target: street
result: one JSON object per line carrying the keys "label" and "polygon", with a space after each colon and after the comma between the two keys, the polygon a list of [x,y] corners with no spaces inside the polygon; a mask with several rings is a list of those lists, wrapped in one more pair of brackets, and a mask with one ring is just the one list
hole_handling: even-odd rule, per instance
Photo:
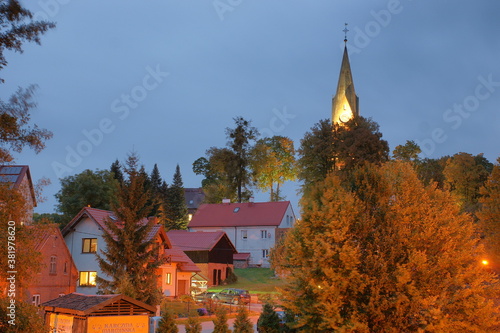
{"label": "street", "polygon": [[[212,321],[201,322],[202,326],[202,333],[212,333],[214,328],[214,325],[213,321]],[[248,318],[250,318],[254,326],[254,332],[257,332],[256,328],[256,324],[258,319],[258,316],[252,316]],[[233,328],[234,318],[230,318],[232,319],[228,319],[228,325],[231,330]],[[179,333],[185,333],[185,329],[184,325],[178,325],[179,331]]]}

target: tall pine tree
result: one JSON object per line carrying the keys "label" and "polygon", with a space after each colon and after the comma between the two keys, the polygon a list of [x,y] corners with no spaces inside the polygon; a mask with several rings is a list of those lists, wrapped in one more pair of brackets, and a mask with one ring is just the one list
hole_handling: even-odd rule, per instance
{"label": "tall pine tree", "polygon": [[162,263],[162,258],[159,257],[159,246],[149,234],[156,222],[146,219],[152,207],[148,206],[149,193],[146,189],[144,177],[138,168],[138,156],[132,153],[128,158],[125,169],[128,179],[121,184],[118,196],[118,203],[113,209],[116,218],[109,218],[104,222],[108,232],[102,234],[106,244],[106,249],[96,256],[101,269],[106,276],[97,276],[97,282],[100,290],[104,293],[121,293],[151,305],[158,304],[162,293],[157,287],[157,278],[155,271]]}
{"label": "tall pine tree", "polygon": [[187,206],[185,200],[185,195],[183,183],[179,165],[177,165],[176,168],[171,186],[167,190],[167,196],[164,209],[165,217],[165,226],[167,230],[179,230],[187,228],[188,218],[188,213]]}

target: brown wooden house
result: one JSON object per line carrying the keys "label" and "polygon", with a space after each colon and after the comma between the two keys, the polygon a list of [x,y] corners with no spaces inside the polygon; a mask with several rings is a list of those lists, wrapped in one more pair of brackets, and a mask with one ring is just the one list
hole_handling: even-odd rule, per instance
{"label": "brown wooden house", "polygon": [[237,253],[236,249],[225,232],[218,231],[216,232],[190,232],[183,230],[172,230],[166,233],[174,248],[177,248],[185,252],[188,257],[200,268],[202,275],[208,278],[208,284],[211,286],[218,285],[228,277],[232,272],[234,268],[233,261],[233,254]]}

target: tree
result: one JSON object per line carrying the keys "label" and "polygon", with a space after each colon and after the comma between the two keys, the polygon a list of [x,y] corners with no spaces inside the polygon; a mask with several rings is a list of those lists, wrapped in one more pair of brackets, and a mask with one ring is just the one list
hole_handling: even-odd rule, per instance
{"label": "tree", "polygon": [[118,159],[113,162],[110,168],[110,172],[113,174],[114,180],[115,178],[118,182],[120,184],[124,182],[124,178],[122,170],[122,167]]}
{"label": "tree", "polygon": [[259,328],[259,332],[268,333],[278,333],[280,328],[279,326],[280,320],[278,316],[274,310],[274,307],[269,303],[265,303],[262,312],[259,317],[257,325]]}
{"label": "tree", "polygon": [[320,121],[311,128],[310,131],[305,133],[298,150],[299,157],[298,162],[298,178],[303,181],[305,187],[307,187],[326,178],[329,173],[334,170],[335,162],[333,126],[329,120],[324,119]]}
{"label": "tree", "polygon": [[117,180],[113,178],[113,174],[109,171],[105,170],[99,170],[93,171],[87,169],[79,174],[65,177],[60,180],[61,188],[55,196],[59,203],[57,209],[64,217],[65,223],[68,223],[84,207],[89,206],[106,210],[110,210],[115,203],[115,199],[117,194],[119,184]]}
{"label": "tree", "polygon": [[[0,298],[0,332],[7,333],[23,333],[27,332],[34,333],[46,333],[51,329],[46,325],[42,316],[41,316],[37,307],[31,304],[21,301],[17,301],[15,304],[15,318],[9,317],[10,311],[7,306],[10,306],[10,299],[2,295]],[[12,320],[14,326],[8,322]]]}
{"label": "tree", "polygon": [[246,308],[244,306],[240,306],[238,309],[238,313],[233,325],[233,333],[252,333],[254,332],[252,323],[251,322],[248,316],[248,312]]}
{"label": "tree", "polygon": [[423,182],[424,185],[429,185],[435,183],[438,188],[444,189],[445,178],[443,173],[446,162],[450,156],[445,156],[437,159],[424,158],[418,163],[416,168],[419,179]]}
{"label": "tree", "polygon": [[121,293],[151,305],[157,305],[161,297],[161,292],[157,287],[157,277],[154,273],[164,260],[158,254],[160,253],[159,246],[149,234],[155,224],[154,220],[146,218],[152,207],[147,204],[150,197],[149,191],[145,187],[145,179],[138,167],[138,156],[132,153],[127,160],[125,172],[129,178],[120,186],[117,196],[117,203],[113,207],[114,214],[117,219],[109,218],[104,222],[108,231],[103,236],[106,246],[106,250],[97,255],[97,260],[102,271],[107,277],[98,276],[96,280],[100,290],[103,294],[114,293]]}
{"label": "tree", "polygon": [[296,179],[296,165],[294,145],[292,140],[288,138],[280,136],[274,136],[270,138],[259,139],[251,151],[251,155],[250,162],[257,187],[263,190],[268,190],[270,194],[270,201],[278,201],[282,200],[280,193],[280,186],[286,181],[292,181]]}
{"label": "tree", "polygon": [[466,153],[457,153],[447,160],[443,173],[445,180],[445,188],[452,192],[464,211],[471,212],[475,212],[478,207],[478,200],[480,196],[479,190],[487,179],[489,174],[485,165],[482,154],[476,156]]}
{"label": "tree", "polygon": [[156,331],[158,333],[176,333],[179,331],[177,326],[171,313],[167,310],[163,311],[162,317],[159,323],[159,325]]}
{"label": "tree", "polygon": [[173,178],[172,185],[168,188],[167,193],[167,198],[165,204],[165,220],[166,228],[170,230],[172,229],[177,230],[186,229],[188,221],[188,213],[187,206],[185,200],[185,193],[181,174],[179,165],[177,165]]}
{"label": "tree", "polygon": [[390,162],[381,166],[367,165],[357,167],[348,178],[341,178],[335,173],[328,176],[324,182],[317,184],[301,202],[303,212],[302,219],[286,236],[282,257],[273,263],[277,269],[288,272],[287,284],[282,291],[283,306],[296,316],[295,326],[299,329],[313,331],[398,332],[440,332],[475,331],[488,332],[495,331],[500,319],[499,309],[494,302],[498,297],[500,289],[497,276],[479,267],[483,252],[474,222],[469,215],[461,213],[448,193],[431,186],[424,187],[409,164],[398,162]]}
{"label": "tree", "polygon": [[228,326],[227,321],[227,311],[224,306],[219,306],[216,310],[216,317],[213,319],[214,327],[213,333],[229,333],[231,332]]}
{"label": "tree", "polygon": [[480,190],[481,196],[479,200],[481,207],[476,214],[478,218],[483,231],[486,248],[490,264],[496,271],[500,271],[500,158],[499,158],[488,179]]}
{"label": "tree", "polygon": [[419,155],[421,152],[421,148],[412,140],[407,140],[405,145],[398,145],[393,151],[393,157],[394,159],[413,163],[415,166],[419,161]]}
{"label": "tree", "polygon": [[202,331],[202,327],[200,322],[197,318],[190,316],[187,321],[185,327],[185,332],[188,333],[201,333]]}
{"label": "tree", "polygon": [[[11,162],[13,158],[10,150],[20,153],[26,145],[38,154],[45,146],[45,141],[52,137],[52,133],[46,129],[42,129],[35,125],[32,128],[29,124],[31,116],[30,111],[37,106],[33,100],[33,96],[36,86],[31,84],[28,88],[20,88],[11,96],[7,102],[0,100],[0,163]],[[23,53],[22,45],[26,42],[34,42],[40,45],[40,36],[50,29],[56,26],[54,23],[42,21],[32,21],[33,16],[31,12],[23,7],[17,0],[2,0],[0,4],[0,70],[7,66],[7,61],[4,55],[4,51],[8,50]],[[0,83],[5,82],[0,77]]]}

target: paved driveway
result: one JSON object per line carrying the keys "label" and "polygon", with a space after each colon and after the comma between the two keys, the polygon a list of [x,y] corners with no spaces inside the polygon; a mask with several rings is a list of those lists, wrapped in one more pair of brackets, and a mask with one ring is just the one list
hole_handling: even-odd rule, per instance
{"label": "paved driveway", "polygon": [[[212,321],[207,321],[202,323],[202,333],[212,333],[214,328],[214,325]],[[256,324],[258,319],[258,316],[252,316],[250,317],[249,317],[254,325],[254,332],[257,332],[256,328]],[[228,324],[230,329],[232,329],[233,328],[234,318],[230,319],[228,319]],[[178,325],[179,331],[179,333],[185,333],[185,330],[184,325]]]}

